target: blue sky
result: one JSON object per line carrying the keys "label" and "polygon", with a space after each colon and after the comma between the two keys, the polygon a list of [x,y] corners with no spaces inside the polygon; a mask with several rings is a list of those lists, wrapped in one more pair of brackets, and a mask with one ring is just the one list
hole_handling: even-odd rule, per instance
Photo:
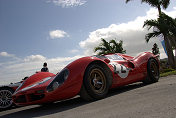
{"label": "blue sky", "polygon": [[[126,4],[124,0],[0,0],[0,74],[0,78],[3,82],[1,84],[5,84],[11,82],[20,81],[24,76],[29,76],[39,70],[42,66],[43,62],[48,62],[48,66],[51,72],[55,73],[61,70],[68,63],[80,57],[84,56],[93,55],[93,48],[99,44],[102,37],[108,40],[112,39],[123,40],[124,42],[124,47],[127,51],[127,54],[136,55],[144,51],[150,51],[154,42],[156,41],[160,47],[161,57],[166,57],[159,41],[153,40],[148,44],[146,44],[144,38],[147,30],[142,27],[144,19],[156,18],[157,14],[157,10],[146,4],[141,4],[140,0],[135,0]],[[171,0],[170,6],[165,12],[173,17],[176,17],[176,0]]]}
{"label": "blue sky", "polygon": [[[90,32],[97,29],[102,27],[106,27],[110,24],[115,23],[119,23],[123,22],[128,21],[135,18],[139,14],[143,14],[147,8],[142,9],[142,11],[134,8],[138,8],[134,4],[136,3],[140,9],[141,8],[148,5],[141,5],[140,2],[132,2],[129,4],[125,4],[124,0],[101,0],[101,2],[98,0],[90,0],[86,2],[83,5],[64,8],[46,0],[12,0],[14,1],[8,0],[1,0],[0,13],[1,20],[0,25],[1,26],[0,30],[2,43],[1,44],[0,50],[3,50],[21,57],[27,56],[33,54],[39,54],[44,55],[48,57],[61,56],[68,56],[68,51],[72,48],[79,49],[78,42],[84,39],[86,39]],[[64,31],[68,33],[69,37],[66,37],[54,40],[50,40],[49,32],[55,30],[59,29]],[[133,10],[133,13],[129,13]]]}

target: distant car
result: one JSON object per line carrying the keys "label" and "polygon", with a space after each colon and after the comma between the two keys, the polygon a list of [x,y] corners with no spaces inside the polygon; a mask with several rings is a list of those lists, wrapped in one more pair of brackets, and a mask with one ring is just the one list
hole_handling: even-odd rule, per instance
{"label": "distant car", "polygon": [[4,85],[0,86],[0,109],[7,109],[13,106],[12,95],[14,92],[18,87],[19,85],[20,87],[21,82],[17,82],[19,83],[12,83],[8,85]]}
{"label": "distant car", "polygon": [[[79,94],[83,99],[88,101],[93,100],[98,100],[104,98],[107,94],[109,89],[114,88],[141,81],[147,84],[157,82],[159,79],[159,60],[156,56],[149,52],[145,52],[136,57],[132,57],[124,54],[110,54],[102,56],[94,56],[84,57],[76,60],[71,63],[64,68],[56,76],[44,78],[43,73],[37,73],[25,80],[21,86],[16,91],[13,96],[13,101],[18,105],[25,105],[38,104],[51,103],[57,101],[66,99],[71,98]],[[51,75],[53,74],[48,72],[47,75]]]}

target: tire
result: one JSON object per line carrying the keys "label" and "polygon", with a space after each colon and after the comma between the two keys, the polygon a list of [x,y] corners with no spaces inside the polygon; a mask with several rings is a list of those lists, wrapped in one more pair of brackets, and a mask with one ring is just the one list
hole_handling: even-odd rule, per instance
{"label": "tire", "polygon": [[100,65],[96,64],[91,64],[86,70],[83,81],[83,83],[80,93],[81,98],[82,98],[87,101],[88,101],[98,100],[104,98],[107,94],[110,86],[110,82],[111,82],[109,78],[108,80],[108,75],[106,71],[106,69],[102,68]]}
{"label": "tire", "polygon": [[10,88],[8,88],[2,87],[4,88],[0,88],[0,109],[8,109],[13,106],[12,95],[14,92],[14,90]]}
{"label": "tire", "polygon": [[158,63],[157,62],[155,59],[150,59],[147,66],[149,66],[147,68],[149,77],[150,77],[152,83],[157,82],[158,82],[160,76]]}
{"label": "tire", "polygon": [[151,59],[148,61],[147,68],[147,76],[145,80],[143,81],[146,85],[147,84],[158,82],[160,76],[159,71],[159,67],[157,61],[155,59]]}

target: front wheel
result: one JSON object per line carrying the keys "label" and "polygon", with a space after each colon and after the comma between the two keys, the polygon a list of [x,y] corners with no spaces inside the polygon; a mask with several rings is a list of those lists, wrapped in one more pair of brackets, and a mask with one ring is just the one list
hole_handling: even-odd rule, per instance
{"label": "front wheel", "polygon": [[110,83],[107,77],[108,77],[107,73],[101,66],[96,64],[93,64],[91,65],[87,68],[84,76],[83,83],[80,93],[80,95],[83,99],[88,101],[92,100],[96,100],[104,98],[107,94],[108,92]]}
{"label": "front wheel", "polygon": [[14,91],[12,89],[8,88],[0,88],[0,109],[7,109],[11,107],[12,107],[13,103],[12,99],[12,95]]}

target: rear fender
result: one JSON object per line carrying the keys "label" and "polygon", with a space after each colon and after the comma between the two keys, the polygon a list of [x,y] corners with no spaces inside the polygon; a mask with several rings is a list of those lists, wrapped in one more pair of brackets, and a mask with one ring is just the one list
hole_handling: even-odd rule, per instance
{"label": "rear fender", "polygon": [[153,55],[153,54],[149,52],[145,52],[141,54],[133,59],[133,63],[134,62],[136,67],[140,68],[140,71],[143,72],[147,72],[147,66],[148,60],[152,58],[156,60],[158,63],[159,66],[159,61],[157,55]]}
{"label": "rear fender", "polygon": [[144,63],[149,62],[147,61],[151,58],[156,58],[155,55],[151,54],[153,53],[147,52],[145,52],[141,54],[133,59],[133,62],[135,62],[135,64],[139,66],[143,64]]}

